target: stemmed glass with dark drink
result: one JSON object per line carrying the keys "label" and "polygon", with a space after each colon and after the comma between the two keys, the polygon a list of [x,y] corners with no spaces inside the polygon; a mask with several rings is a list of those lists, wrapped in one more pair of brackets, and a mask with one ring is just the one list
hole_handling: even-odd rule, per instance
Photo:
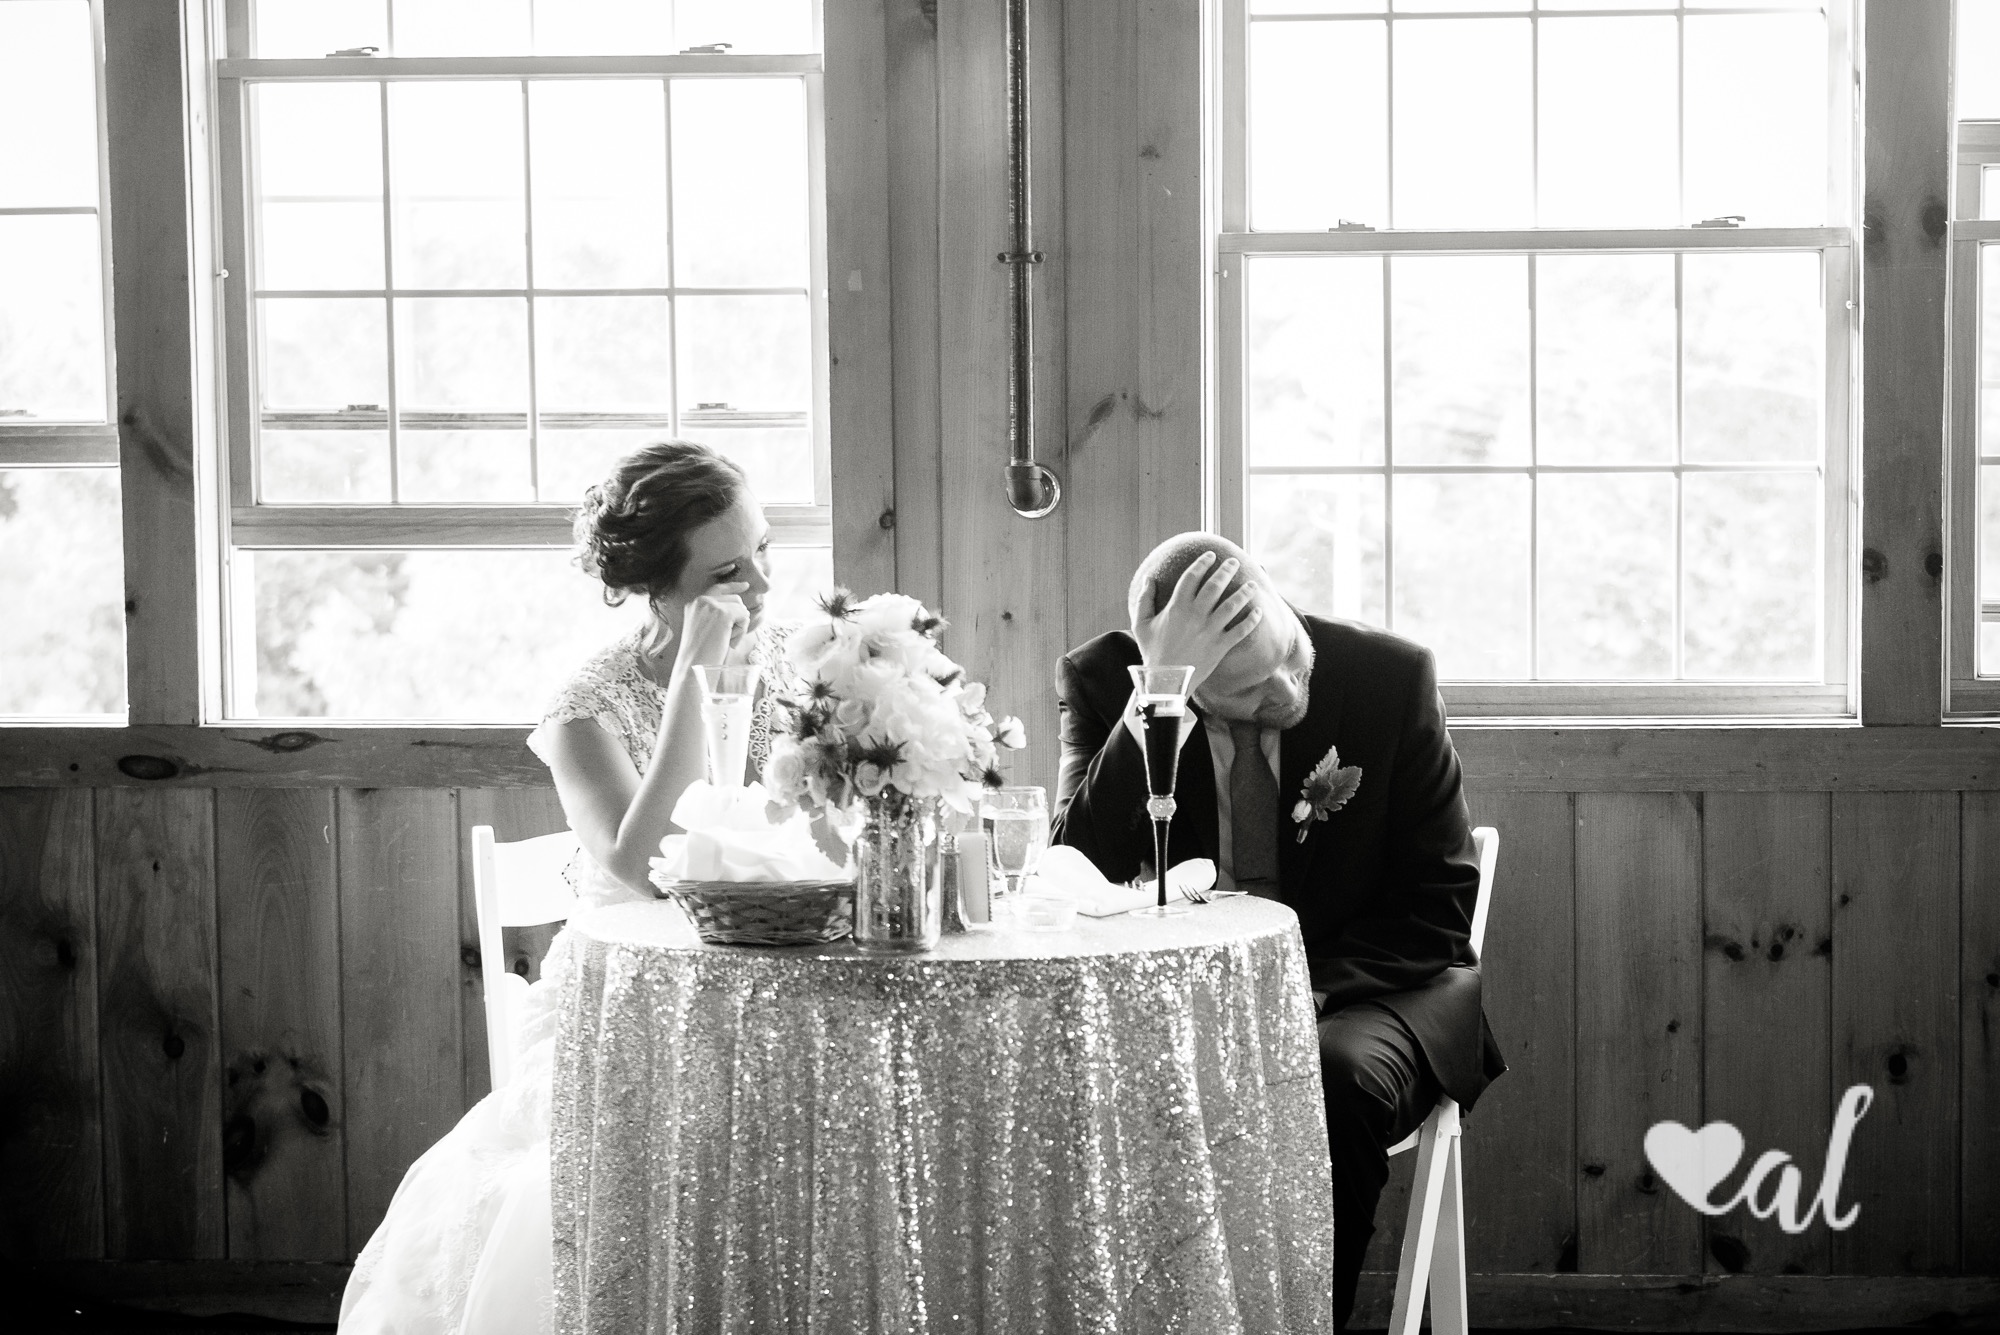
{"label": "stemmed glass with dark drink", "polygon": [[1148,789],[1147,809],[1154,826],[1156,884],[1158,899],[1153,914],[1167,916],[1187,913],[1186,905],[1169,905],[1167,897],[1168,828],[1177,808],[1174,796],[1184,720],[1194,667],[1185,665],[1133,665],[1129,669],[1135,688],[1137,709],[1141,720]]}

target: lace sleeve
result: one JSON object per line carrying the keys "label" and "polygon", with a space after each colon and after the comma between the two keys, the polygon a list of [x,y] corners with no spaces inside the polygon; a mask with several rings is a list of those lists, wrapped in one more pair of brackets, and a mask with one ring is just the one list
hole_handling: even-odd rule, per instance
{"label": "lace sleeve", "polygon": [[760,629],[749,659],[764,667],[764,685],[755,705],[749,750],[753,769],[760,776],[770,757],[772,734],[790,727],[792,720],[792,707],[786,701],[795,697],[801,683],[787,653],[791,636],[797,628],[796,623],[774,623]]}
{"label": "lace sleeve", "polygon": [[619,742],[641,774],[646,770],[660,719],[661,691],[638,670],[636,636],[627,636],[594,657],[556,693],[541,722],[528,739],[529,748],[547,763],[547,742],[552,729],[572,721],[592,719]]}

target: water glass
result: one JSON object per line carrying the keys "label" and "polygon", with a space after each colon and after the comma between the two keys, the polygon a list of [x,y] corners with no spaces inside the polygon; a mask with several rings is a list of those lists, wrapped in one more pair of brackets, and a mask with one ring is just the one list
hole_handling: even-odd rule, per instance
{"label": "water glass", "polygon": [[998,910],[1020,905],[1024,879],[1034,874],[1049,843],[1050,825],[1045,790],[1038,786],[1003,787],[986,793],[982,807],[983,821],[996,864],[1005,878],[1005,889],[996,895],[995,918],[1003,916]]}

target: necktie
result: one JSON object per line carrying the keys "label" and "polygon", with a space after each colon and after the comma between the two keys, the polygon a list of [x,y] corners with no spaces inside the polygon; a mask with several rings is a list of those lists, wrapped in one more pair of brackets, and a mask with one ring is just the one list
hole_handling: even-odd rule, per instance
{"label": "necktie", "polygon": [[1234,752],[1230,773],[1232,829],[1232,873],[1238,888],[1259,897],[1278,898],[1276,833],[1278,796],[1276,781],[1263,754],[1259,725],[1231,722],[1230,731]]}

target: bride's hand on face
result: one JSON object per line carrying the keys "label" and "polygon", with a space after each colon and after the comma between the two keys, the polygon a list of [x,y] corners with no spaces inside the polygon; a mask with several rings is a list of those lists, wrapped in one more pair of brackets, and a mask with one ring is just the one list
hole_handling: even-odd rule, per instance
{"label": "bride's hand on face", "polygon": [[750,587],[746,581],[717,583],[689,601],[683,613],[678,667],[689,668],[696,665],[715,666],[737,660],[740,653],[748,650],[750,613],[740,596]]}

